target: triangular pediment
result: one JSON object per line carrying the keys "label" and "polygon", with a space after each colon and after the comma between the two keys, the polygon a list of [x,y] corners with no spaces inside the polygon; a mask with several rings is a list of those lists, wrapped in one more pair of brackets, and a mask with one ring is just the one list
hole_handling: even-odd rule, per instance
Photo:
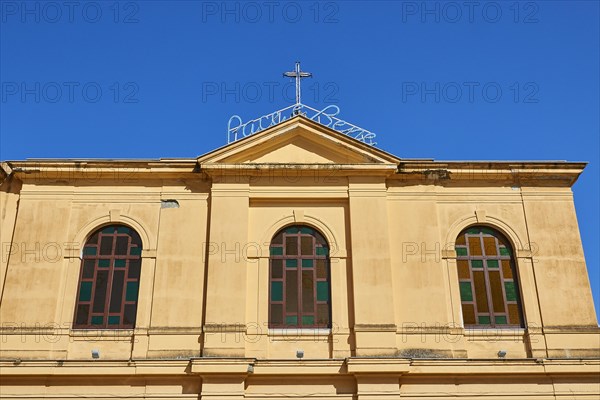
{"label": "triangular pediment", "polygon": [[301,116],[297,116],[279,124],[232,143],[198,158],[199,164],[368,164],[396,164],[400,161],[397,157]]}

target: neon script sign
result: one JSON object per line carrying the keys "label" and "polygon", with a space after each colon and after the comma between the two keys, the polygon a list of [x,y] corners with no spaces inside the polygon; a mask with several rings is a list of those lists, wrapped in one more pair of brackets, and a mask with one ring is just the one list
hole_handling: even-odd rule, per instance
{"label": "neon script sign", "polygon": [[237,115],[233,115],[228,121],[227,134],[227,144],[236,141],[278,124],[297,115],[302,115],[322,125],[354,138],[369,145],[376,145],[375,139],[376,135],[372,132],[352,124],[337,117],[340,112],[339,106],[331,105],[327,106],[321,110],[318,110],[300,103],[293,105],[249,121],[243,122],[242,118]]}

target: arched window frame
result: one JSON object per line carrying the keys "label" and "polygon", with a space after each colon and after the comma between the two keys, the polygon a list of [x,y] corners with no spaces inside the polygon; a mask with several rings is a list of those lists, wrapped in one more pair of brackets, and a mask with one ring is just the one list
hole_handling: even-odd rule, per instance
{"label": "arched window frame", "polygon": [[135,229],[121,223],[113,223],[96,229],[88,236],[82,251],[73,324],[73,329],[131,329],[135,327],[141,270],[142,239]]}
{"label": "arched window frame", "polygon": [[[270,244],[269,271],[269,329],[287,329],[291,328],[308,329],[326,329],[331,328],[331,294],[329,245],[323,234],[318,230],[308,225],[302,224],[296,224],[280,229],[273,237]],[[307,239],[311,238],[310,253]]]}
{"label": "arched window frame", "polygon": [[461,298],[461,305],[464,327],[469,328],[522,328],[524,324],[524,319],[516,261],[512,244],[503,233],[496,228],[485,225],[472,225],[462,230],[456,239],[455,246],[459,289]]}

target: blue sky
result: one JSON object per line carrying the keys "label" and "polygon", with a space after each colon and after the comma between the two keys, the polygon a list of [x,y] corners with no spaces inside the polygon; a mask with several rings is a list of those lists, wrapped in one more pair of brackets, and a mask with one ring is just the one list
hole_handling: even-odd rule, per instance
{"label": "blue sky", "polygon": [[343,118],[377,133],[378,146],[401,157],[452,160],[555,160],[586,161],[590,163],[573,188],[579,224],[597,311],[600,312],[599,199],[600,163],[599,6],[597,1],[448,2],[396,1],[258,1],[254,2],[188,1],[124,1],[26,2],[1,0],[0,5],[0,74],[2,85],[0,119],[0,159],[51,158],[148,158],[197,156],[225,144],[227,120],[235,113],[248,120],[293,103],[293,86],[280,73],[291,70],[296,59],[315,76],[303,84],[303,102],[318,108],[332,103],[340,106]]}

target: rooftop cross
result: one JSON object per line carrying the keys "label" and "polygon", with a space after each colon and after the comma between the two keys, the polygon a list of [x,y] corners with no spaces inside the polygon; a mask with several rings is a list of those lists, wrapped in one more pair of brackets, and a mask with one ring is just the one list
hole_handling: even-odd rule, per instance
{"label": "rooftop cross", "polygon": [[376,145],[375,138],[375,133],[359,127],[339,118],[340,110],[338,106],[331,104],[320,110],[301,104],[301,91],[300,84],[302,78],[312,77],[312,73],[304,72],[300,70],[300,62],[295,62],[295,71],[282,73],[284,77],[295,78],[296,94],[296,103],[274,112],[259,117],[255,119],[244,122],[241,117],[237,115],[233,115],[229,120],[227,128],[227,142],[230,143],[241,139],[283,122],[289,118],[301,115],[324,126],[337,131],[369,145]]}
{"label": "rooftop cross", "polygon": [[300,68],[300,62],[295,62],[295,71],[289,72],[284,72],[283,75],[285,77],[295,78],[296,96],[296,105],[301,104],[301,87],[300,82],[302,78],[312,77],[312,73],[302,72]]}

